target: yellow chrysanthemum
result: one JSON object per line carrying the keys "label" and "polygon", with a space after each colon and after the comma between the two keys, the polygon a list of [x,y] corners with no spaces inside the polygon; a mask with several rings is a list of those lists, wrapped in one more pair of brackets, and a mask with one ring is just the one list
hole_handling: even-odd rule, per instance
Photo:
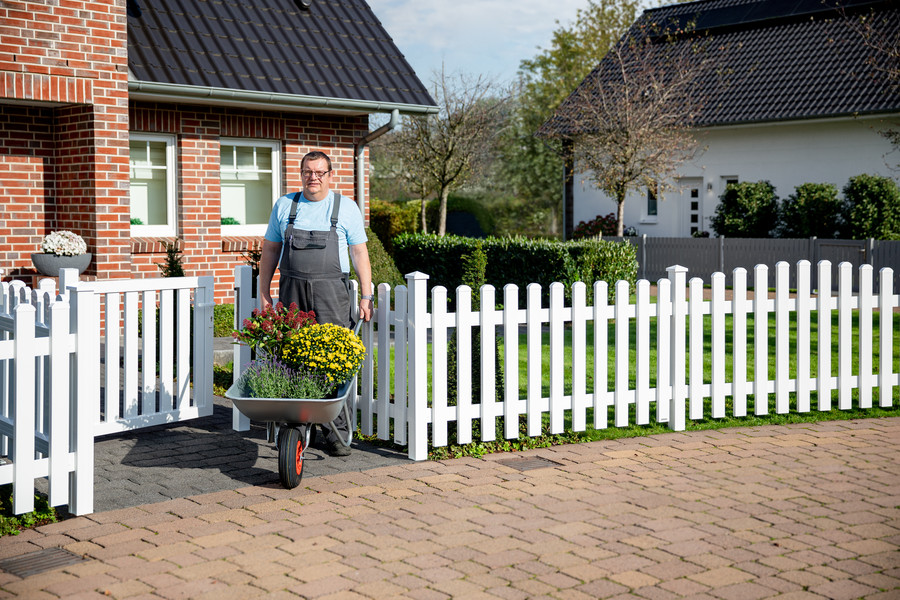
{"label": "yellow chrysanthemum", "polygon": [[325,374],[330,381],[341,382],[348,380],[357,372],[365,355],[366,350],[359,337],[352,333],[349,329],[332,324],[316,324],[301,328],[285,343],[282,358],[294,366],[303,367]]}

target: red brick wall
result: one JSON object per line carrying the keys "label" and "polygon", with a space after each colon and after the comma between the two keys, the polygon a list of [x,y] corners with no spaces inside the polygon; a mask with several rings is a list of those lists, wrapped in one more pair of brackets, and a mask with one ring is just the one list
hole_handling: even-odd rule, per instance
{"label": "red brick wall", "polygon": [[[5,190],[14,190],[14,209],[0,217],[0,245],[4,250],[4,279],[13,275],[27,280],[31,270],[30,254],[38,250],[41,238],[54,229],[71,229],[84,236],[96,258],[87,275],[102,273],[104,277],[123,277],[130,272],[127,187],[127,61],[125,0],[104,3],[79,0],[53,2],[37,1],[0,2],[0,182]],[[26,108],[4,100],[8,99],[35,104]]]}
{"label": "red brick wall", "polygon": [[[223,237],[220,223],[219,138],[248,138],[280,141],[282,150],[282,191],[286,193],[300,188],[300,159],[311,150],[321,150],[332,156],[336,187],[341,193],[353,198],[355,169],[353,153],[356,142],[368,132],[368,119],[364,117],[317,116],[287,113],[268,113],[216,107],[184,106],[139,102],[131,102],[130,130],[135,132],[176,134],[178,151],[177,228],[186,275],[215,275],[217,302],[233,302],[233,267],[246,263],[243,254],[263,238]],[[135,276],[159,276],[158,265],[166,258],[162,241],[142,238],[132,241],[132,271]]]}
{"label": "red brick wall", "polygon": [[177,135],[178,163],[177,220],[187,275],[215,275],[217,302],[232,301],[233,267],[244,263],[242,253],[252,247],[253,239],[221,237],[219,198],[219,141],[222,136],[277,140],[282,144],[283,192],[299,189],[299,158],[312,149],[324,150],[333,157],[338,191],[354,196],[354,145],[368,131],[368,118],[257,112],[228,108],[128,102],[125,0],[111,2],[24,0],[0,3],[0,187],[6,195],[5,210],[0,212],[0,277],[26,279],[35,275],[29,255],[39,249],[41,237],[56,229],[70,229],[84,236],[95,259],[85,276],[102,278],[155,277],[161,272],[157,266],[165,257],[161,240],[131,238],[128,190],[128,131],[171,133]]}

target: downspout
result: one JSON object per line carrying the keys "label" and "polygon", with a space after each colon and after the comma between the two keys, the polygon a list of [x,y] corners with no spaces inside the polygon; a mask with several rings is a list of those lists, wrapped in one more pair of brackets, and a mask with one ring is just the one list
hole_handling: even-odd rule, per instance
{"label": "downspout", "polygon": [[369,143],[387,133],[395,128],[399,122],[399,109],[394,109],[391,113],[389,122],[388,123],[369,133],[357,143],[354,156],[356,164],[355,193],[356,200],[367,226],[366,211],[366,202],[364,186],[365,176],[364,152],[365,148]]}

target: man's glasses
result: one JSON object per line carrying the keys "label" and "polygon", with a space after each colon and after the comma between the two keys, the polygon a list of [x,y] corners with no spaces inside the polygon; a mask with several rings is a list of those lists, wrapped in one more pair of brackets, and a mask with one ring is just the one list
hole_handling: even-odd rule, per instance
{"label": "man's glasses", "polygon": [[330,170],[325,171],[301,170],[301,176],[308,179],[313,177],[321,179],[326,175],[332,171]]}

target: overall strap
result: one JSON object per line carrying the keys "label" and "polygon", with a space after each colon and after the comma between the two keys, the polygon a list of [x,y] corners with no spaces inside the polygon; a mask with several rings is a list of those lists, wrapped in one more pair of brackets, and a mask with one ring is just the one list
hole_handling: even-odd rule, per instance
{"label": "overall strap", "polygon": [[334,229],[336,228],[339,218],[339,212],[340,206],[341,196],[338,192],[334,192],[334,199],[333,210],[331,216],[331,228]]}
{"label": "overall strap", "polygon": [[298,208],[298,203],[302,192],[296,192],[294,195],[290,213],[288,221],[288,225],[293,225],[295,221]]}

